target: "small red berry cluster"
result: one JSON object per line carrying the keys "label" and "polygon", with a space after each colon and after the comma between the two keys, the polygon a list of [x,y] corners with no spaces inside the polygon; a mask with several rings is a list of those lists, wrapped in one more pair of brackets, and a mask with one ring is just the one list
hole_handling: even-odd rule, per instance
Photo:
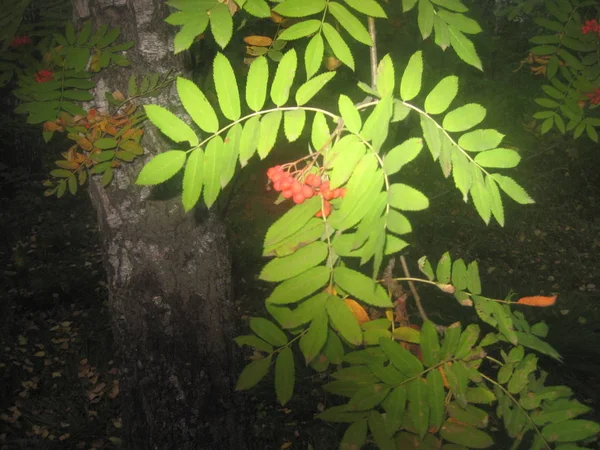
{"label": "small red berry cluster", "polygon": [[591,104],[596,104],[600,103],[600,88],[596,88],[595,90],[586,94],[586,95],[588,99]]}
{"label": "small red berry cluster", "polygon": [[39,71],[35,74],[35,77],[36,83],[43,83],[54,80],[54,74],[51,70],[44,69]]}
{"label": "small red berry cluster", "polygon": [[300,179],[302,174],[294,176],[293,174],[285,170],[283,166],[279,165],[267,169],[267,176],[273,184],[274,190],[280,192],[283,197],[287,199],[292,199],[294,203],[301,204],[307,199],[311,198],[315,195],[321,195],[324,201],[323,209],[317,212],[316,217],[322,217],[324,212],[325,218],[331,213],[331,207],[330,200],[344,196],[346,192],[346,188],[340,188],[330,189],[330,185],[329,181],[325,181],[319,176],[313,173],[308,173],[301,182]]}
{"label": "small red berry cluster", "polygon": [[587,20],[581,29],[584,35],[592,32],[597,33],[599,33],[598,34],[600,38],[600,25],[595,18],[591,20]]}
{"label": "small red berry cluster", "polygon": [[11,39],[10,47],[16,48],[19,47],[26,45],[32,44],[32,42],[29,36],[14,36],[12,40]]}

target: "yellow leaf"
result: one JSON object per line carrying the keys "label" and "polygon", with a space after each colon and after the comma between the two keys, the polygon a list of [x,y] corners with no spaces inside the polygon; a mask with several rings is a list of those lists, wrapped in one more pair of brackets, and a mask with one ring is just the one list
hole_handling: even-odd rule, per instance
{"label": "yellow leaf", "polygon": [[34,356],[39,357],[43,357],[45,356],[45,352],[43,351],[39,351],[35,353]]}

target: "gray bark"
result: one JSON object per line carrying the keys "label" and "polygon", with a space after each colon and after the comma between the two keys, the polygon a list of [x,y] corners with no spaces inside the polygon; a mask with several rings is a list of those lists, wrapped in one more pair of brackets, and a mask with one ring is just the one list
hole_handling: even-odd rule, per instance
{"label": "gray bark", "polygon": [[[104,247],[104,258],[108,281],[114,340],[121,363],[121,391],[124,428],[123,446],[130,449],[243,449],[242,432],[235,415],[233,391],[237,370],[232,339],[236,333],[230,262],[225,229],[219,218],[205,210],[184,214],[178,189],[181,179],[159,189],[136,186],[134,181],[142,166],[151,156],[168,149],[168,142],[149,124],[142,140],[146,152],[142,160],[116,169],[112,183],[105,189],[95,177],[90,182],[90,195],[97,214]],[[131,67],[106,69],[97,77],[96,108],[105,109],[104,91],[119,89],[124,93],[131,74],[166,73],[169,69],[182,70],[182,59],[172,54],[173,29],[163,22],[168,9],[160,0],[78,0],[75,5],[76,21],[90,17],[96,27],[105,23],[121,27],[121,40],[134,40],[137,44],[125,54],[132,63]],[[177,102],[172,89],[151,102],[167,105],[172,111]]]}

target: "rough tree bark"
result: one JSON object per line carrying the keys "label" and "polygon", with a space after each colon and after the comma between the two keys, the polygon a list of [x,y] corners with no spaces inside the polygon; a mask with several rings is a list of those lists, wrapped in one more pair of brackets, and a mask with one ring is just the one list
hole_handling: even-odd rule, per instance
{"label": "rough tree bark", "polygon": [[[124,429],[123,446],[130,449],[243,449],[242,430],[234,412],[233,389],[237,370],[232,338],[235,334],[235,318],[232,297],[231,268],[224,226],[217,217],[205,211],[184,215],[179,194],[174,193],[160,200],[152,188],[136,186],[133,181],[144,163],[125,164],[117,170],[111,184],[104,189],[97,179],[90,182],[90,195],[97,214],[103,241],[112,315],[112,329],[122,369],[121,388]],[[162,21],[169,11],[161,0],[75,0],[76,23],[90,17],[96,27],[106,23],[121,27],[122,40],[133,40],[137,43],[126,55],[132,63],[128,68],[112,68],[99,73],[95,95],[97,108],[106,110],[105,91],[117,89],[126,92],[127,81],[133,72],[140,75],[183,68],[182,59],[172,54],[172,29]],[[147,125],[142,143],[146,152],[144,160],[167,149],[167,141],[154,129]],[[174,107],[176,98],[172,89],[151,102]]]}

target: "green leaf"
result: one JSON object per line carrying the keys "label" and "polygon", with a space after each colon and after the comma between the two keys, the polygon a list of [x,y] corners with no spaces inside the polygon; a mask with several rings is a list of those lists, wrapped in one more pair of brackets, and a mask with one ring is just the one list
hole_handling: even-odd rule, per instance
{"label": "green leaf", "polygon": [[418,24],[421,35],[424,40],[430,36],[432,30],[435,13],[433,6],[429,0],[419,0],[418,11]]}
{"label": "green leaf", "polygon": [[473,152],[479,152],[496,148],[500,143],[504,137],[504,135],[493,129],[478,129],[462,135],[458,141],[458,145],[465,150]]}
{"label": "green leaf", "polygon": [[418,435],[422,439],[428,431],[430,409],[429,411],[428,394],[428,389],[425,380],[422,378],[418,378],[408,383],[407,387],[408,399],[408,409],[410,417]]}
{"label": "green leaf", "polygon": [[223,140],[220,136],[216,136],[210,140],[206,148],[203,163],[204,200],[208,208],[212,206],[216,200],[221,189],[220,176],[222,170],[223,162],[222,158],[224,145]]}
{"label": "green leaf", "polygon": [[391,185],[388,191],[388,202],[391,206],[400,210],[409,211],[417,211],[425,209],[429,207],[429,200],[424,194],[410,186],[401,183],[397,183]]}
{"label": "green leaf", "polygon": [[432,267],[431,264],[426,256],[424,256],[418,259],[418,267],[421,272],[426,275],[429,280],[434,280],[435,278],[434,272]]}
{"label": "green leaf", "polygon": [[328,316],[324,307],[327,303],[323,303],[323,308],[318,312],[317,312],[312,320],[307,332],[300,340],[300,348],[305,358],[305,362],[308,364],[318,355],[325,344],[328,334]]}
{"label": "green leaf", "polygon": [[529,375],[537,369],[537,365],[538,357],[532,354],[527,354],[518,364],[508,382],[507,390],[512,394],[517,394],[529,385]]}
{"label": "green leaf", "polygon": [[542,436],[550,442],[572,442],[590,438],[600,432],[600,424],[586,420],[567,420],[569,421],[546,425],[542,430]]}
{"label": "green leaf", "polygon": [[246,166],[248,161],[253,155],[256,150],[260,134],[261,123],[260,122],[260,116],[254,116],[247,120],[243,128],[240,140],[239,159],[242,168]]}
{"label": "green leaf", "polygon": [[[307,79],[309,79],[318,71],[323,59],[324,51],[324,44],[323,39],[320,33],[314,35],[306,46],[305,55],[305,67],[306,71]],[[320,27],[320,20],[319,25]]]}
{"label": "green leaf", "polygon": [[434,40],[435,44],[438,45],[444,52],[450,45],[450,31],[448,25],[438,17],[436,14],[433,19],[433,26],[435,35]]}
{"label": "green leaf", "polygon": [[199,200],[203,185],[203,173],[204,169],[203,165],[204,161],[204,154],[201,148],[196,148],[190,155],[187,160],[183,181],[183,188],[182,201],[186,212],[190,211],[196,204]]}
{"label": "green leaf", "polygon": [[[190,18],[183,23],[183,27],[177,32],[174,38],[174,53],[177,54],[190,48],[196,37],[203,33],[207,28],[209,21],[209,17],[204,10],[203,12],[195,12],[191,14],[185,13],[186,19]],[[184,14],[183,12],[178,14]]]}
{"label": "green leaf", "polygon": [[253,16],[260,18],[265,18],[270,17],[270,8],[265,0],[247,0],[242,6],[241,1],[237,3],[244,8],[243,9]]}
{"label": "green leaf", "polygon": [[283,115],[282,111],[273,111],[268,113],[262,117],[260,125],[260,133],[257,145],[257,150],[260,158],[263,159],[268,155],[273,148],[275,144]]}
{"label": "green leaf", "polygon": [[435,325],[429,321],[425,321],[422,325],[420,343],[423,356],[423,362],[427,367],[431,367],[437,364],[440,360],[440,347],[438,334]]}
{"label": "green leaf", "polygon": [[260,382],[267,374],[271,363],[271,356],[253,361],[244,368],[237,381],[236,390],[246,390],[251,388]]}
{"label": "green leaf", "polygon": [[311,142],[314,149],[320,151],[325,149],[325,147],[329,147],[331,143],[330,132],[325,115],[320,111],[314,115],[311,131]]}
{"label": "green leaf", "polygon": [[443,254],[438,263],[436,271],[436,278],[438,282],[446,284],[450,282],[451,266],[452,266],[451,262],[451,258],[449,252]]}
{"label": "green leaf", "polygon": [[[128,84],[128,88],[127,93],[128,91],[128,96],[132,97],[137,95],[138,91],[137,83],[135,74],[132,74],[129,79]],[[83,80],[86,81],[88,80]]]}
{"label": "green leaf", "polygon": [[445,393],[442,376],[439,370],[435,369],[428,372],[426,380],[427,382],[427,396],[429,408],[429,429],[433,432],[437,432],[441,427],[444,419],[446,406],[445,405]]}
{"label": "green leaf", "polygon": [[317,32],[321,26],[321,20],[312,19],[311,20],[307,20],[294,24],[285,30],[279,35],[278,39],[287,41],[296,40],[310,35]]}
{"label": "green leaf", "polygon": [[461,335],[457,345],[457,348],[454,357],[458,359],[461,359],[467,356],[473,347],[475,343],[479,337],[480,333],[480,329],[479,325],[475,324],[469,324],[466,328]]}
{"label": "green leaf", "polygon": [[237,336],[234,340],[241,348],[243,345],[247,345],[253,348],[266,353],[272,353],[273,349],[272,345],[271,345],[254,335],[246,335],[242,336]]}
{"label": "green leaf", "polygon": [[170,150],[156,156],[147,163],[142,169],[136,181],[136,184],[141,185],[154,185],[162,183],[170,178],[180,171],[184,164],[186,159],[186,152],[178,150]]}
{"label": "green leaf", "polygon": [[367,421],[363,418],[351,424],[346,430],[340,443],[340,449],[360,449],[364,444],[366,440],[367,434]]}
{"label": "green leaf", "polygon": [[484,432],[472,426],[454,421],[446,421],[441,429],[440,435],[443,439],[453,443],[475,449],[483,449],[488,448],[494,445],[494,442],[490,436]]}
{"label": "green leaf", "polygon": [[486,115],[486,111],[484,107],[478,104],[471,103],[452,110],[444,118],[443,123],[443,127],[446,131],[453,132],[458,132],[465,131],[477,125],[482,121],[483,121]]}
{"label": "green leaf", "polygon": [[473,174],[473,184],[471,188],[471,194],[475,208],[480,216],[487,225],[489,223],[491,216],[491,200],[485,186],[485,182],[481,171],[477,166],[472,166]]}
{"label": "green leaf", "polygon": [[271,88],[270,94],[273,102],[278,106],[282,106],[287,102],[296,71],[297,65],[297,56],[295,50],[292,49],[285,53],[285,54],[279,63]]}
{"label": "green leaf", "polygon": [[204,131],[211,133],[216,132],[219,128],[218,118],[213,108],[199,88],[191,81],[184,78],[178,77],[176,84],[179,97],[185,109],[197,125]]}
{"label": "green leaf", "polygon": [[191,146],[195,146],[199,143],[197,135],[194,132],[188,125],[168,110],[158,105],[144,105],[145,112],[151,122],[158,127],[161,132],[175,142],[179,142],[188,141]]}
{"label": "green leaf", "polygon": [[374,0],[344,0],[346,4],[367,16],[379,18],[388,18],[384,11],[378,3]]}
{"label": "green leaf", "polygon": [[311,100],[313,96],[317,94],[336,74],[337,72],[333,71],[331,72],[323,73],[309,80],[303,84],[299,87],[296,93],[295,99],[298,105],[301,106],[307,103]]}
{"label": "green leaf", "polygon": [[559,353],[551,346],[546,342],[540,339],[536,336],[526,333],[515,331],[519,344],[532,349],[549,356],[559,361],[563,360],[562,359]]}
{"label": "green leaf", "polygon": [[403,101],[409,101],[417,96],[421,89],[423,69],[423,64],[422,51],[417,51],[410,58],[403,75],[400,86],[400,96]]}
{"label": "green leaf", "polygon": [[366,386],[358,390],[348,403],[349,408],[352,410],[359,410],[357,411],[369,410],[378,405],[384,400],[389,393],[391,389],[390,387],[383,384],[372,384],[374,385]]}
{"label": "green leaf", "polygon": [[285,281],[277,286],[266,300],[267,303],[279,305],[285,304],[294,303],[308,296],[324,286],[329,280],[330,272],[328,268],[323,266],[317,266],[295,277]]}
{"label": "green leaf", "polygon": [[253,61],[250,66],[246,86],[246,101],[249,107],[254,111],[260,111],[265,104],[269,73],[268,63],[265,57],[261,56]]}
{"label": "green leaf", "polygon": [[361,21],[357,18],[341,4],[333,1],[328,3],[328,10],[346,31],[356,40],[366,45],[371,46],[373,43],[368,31]]}
{"label": "green leaf", "polygon": [[[350,49],[337,30],[333,26],[324,21],[322,30],[325,37],[335,56],[352,70],[354,71],[354,59],[350,50]],[[360,0],[361,2],[367,0]]]}
{"label": "green leaf", "polygon": [[344,348],[341,340],[336,333],[330,332],[327,335],[327,339],[325,345],[323,349],[323,353],[329,360],[332,364],[341,365],[344,354]]}
{"label": "green leaf", "polygon": [[239,155],[240,144],[242,131],[242,125],[238,123],[229,129],[229,130],[224,141],[224,145],[222,151],[223,154],[221,158],[222,161],[220,179],[221,187],[224,188],[232,178],[235,172]]}
{"label": "green leaf", "polygon": [[359,113],[352,101],[348,96],[341,94],[338,101],[338,106],[345,126],[353,133],[358,134],[360,131],[362,125],[362,121]]}
{"label": "green leaf", "polygon": [[460,32],[467,34],[477,34],[482,32],[482,30],[478,23],[474,20],[462,14],[457,14],[441,9],[437,13],[439,17],[451,27]]}
{"label": "green leaf", "polygon": [[293,353],[289,346],[282,350],[276,360],[275,369],[275,389],[277,398],[282,406],[286,404],[291,399],[294,390],[295,376],[295,367]]}
{"label": "green leaf", "polygon": [[259,337],[270,344],[277,347],[281,347],[287,344],[288,340],[284,332],[272,322],[261,317],[252,317],[249,322],[250,327],[256,334]]}
{"label": "green leaf", "polygon": [[103,150],[116,148],[117,144],[117,140],[113,138],[101,138],[95,141],[94,142],[94,147],[96,147]]}
{"label": "green leaf", "polygon": [[377,82],[376,84],[378,92],[380,93],[381,97],[393,96],[393,94],[395,83],[395,75],[393,63],[391,57],[388,53],[387,55],[383,57],[379,63],[377,70],[376,78]]}
{"label": "green leaf", "polygon": [[398,172],[402,167],[416,158],[423,147],[423,140],[420,138],[410,138],[392,149],[385,155],[384,162],[384,169],[387,175],[391,175]]}
{"label": "green leaf", "polygon": [[497,148],[499,149],[490,150],[480,153],[474,158],[475,163],[476,163],[483,167],[494,168],[512,168],[517,166],[521,159],[520,155],[515,151],[511,149]]}
{"label": "green leaf", "polygon": [[386,219],[386,226],[388,230],[392,232],[400,235],[409,233],[412,231],[412,227],[409,221],[404,215],[400,213],[395,210],[391,209],[388,213]]}
{"label": "green leaf", "polygon": [[331,324],[339,333],[342,338],[352,345],[360,345],[363,339],[361,330],[357,320],[350,309],[343,300],[338,297],[330,296],[327,301],[326,308]]}
{"label": "green leaf", "polygon": [[120,33],[120,27],[116,26],[118,27],[113,28],[100,39],[96,45],[97,48],[101,49],[106,47],[111,44],[119,37]]}
{"label": "green leaf", "polygon": [[222,3],[218,3],[210,9],[210,15],[209,15],[212,34],[216,42],[222,49],[225,48],[230,41],[233,33],[233,22],[230,11],[226,4]]}
{"label": "green leaf", "polygon": [[469,264],[467,272],[467,287],[469,291],[473,294],[477,295],[481,294],[481,283],[479,273],[478,262],[474,261]]}
{"label": "green leaf", "polygon": [[265,239],[264,246],[265,248],[282,242],[287,237],[291,236],[303,227],[321,208],[321,198],[314,197],[301,204],[295,206],[287,212],[272,225],[268,230]]}
{"label": "green leaf", "polygon": [[263,269],[260,274],[259,279],[273,282],[282,281],[294,277],[319,264],[328,256],[328,246],[324,243],[319,241],[300,248],[294,254],[281,258],[277,258],[268,263]]}
{"label": "green leaf", "polygon": [[345,267],[336,267],[334,270],[334,282],[338,285],[345,291],[356,297],[358,299],[372,306],[390,308],[392,304],[384,289],[370,278],[360,273]]}
{"label": "green leaf", "polygon": [[381,338],[379,344],[394,366],[408,378],[413,377],[419,374],[423,371],[423,365],[414,355],[394,341],[389,339]]}
{"label": "green leaf", "polygon": [[331,167],[330,182],[330,188],[334,189],[344,184],[350,177],[358,164],[365,154],[366,150],[364,145],[356,140],[353,135],[347,135],[335,144],[331,151],[328,153],[326,166]]}
{"label": "green leaf", "polygon": [[[393,114],[393,105],[391,97],[385,97],[378,102],[374,109],[365,122],[360,133],[364,139],[373,141],[373,145],[377,151],[387,135],[389,124]],[[378,140],[379,146],[374,144]]]}
{"label": "green leaf", "polygon": [[450,42],[458,57],[466,63],[483,71],[481,60],[477,54],[473,43],[459,31],[452,26],[448,27],[450,35]]}
{"label": "green leaf", "polygon": [[381,413],[375,410],[371,410],[369,414],[368,421],[369,427],[374,440],[380,450],[396,450],[396,446],[390,434],[387,432],[386,421]]}
{"label": "green leaf", "polygon": [[454,261],[452,268],[452,283],[457,290],[463,290],[467,288],[467,269],[463,259],[459,259]]}
{"label": "green leaf", "polygon": [[213,70],[213,76],[217,95],[222,112],[225,117],[231,120],[235,120],[239,119],[241,114],[239,93],[236,78],[232,67],[228,59],[221,53],[217,53],[214,61]]}
{"label": "green leaf", "polygon": [[458,77],[453,75],[446,77],[439,82],[429,94],[426,98],[424,103],[425,111],[429,114],[440,114],[446,111],[456,96],[458,91]]}
{"label": "green leaf", "polygon": [[297,110],[284,111],[284,131],[285,135],[289,142],[293,142],[297,140],[302,133],[305,124],[306,118],[306,112],[302,108]]}
{"label": "green leaf", "polygon": [[490,174],[498,184],[503,191],[511,198],[518,203],[523,204],[529,204],[534,203],[534,201],[519,184],[516,183],[512,178],[498,174]]}
{"label": "green leaf", "polygon": [[325,8],[326,3],[325,0],[285,0],[274,8],[273,11],[286,17],[305,17],[322,12]]}

